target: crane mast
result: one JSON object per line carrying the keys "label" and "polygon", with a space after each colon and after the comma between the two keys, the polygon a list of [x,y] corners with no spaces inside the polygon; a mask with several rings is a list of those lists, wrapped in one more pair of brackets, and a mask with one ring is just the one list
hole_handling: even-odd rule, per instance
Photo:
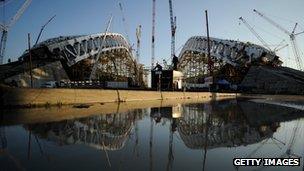
{"label": "crane mast", "polygon": [[156,22],[155,24],[156,12],[156,0],[152,0],[152,4],[153,2],[152,7],[152,42],[151,47],[152,45],[151,50],[151,69],[155,68],[154,67],[155,61],[155,26]]}
{"label": "crane mast", "polygon": [[[5,56],[6,45],[9,28],[13,26],[22,15],[26,9],[27,9],[30,4],[32,0],[26,0],[21,7],[17,12],[11,19],[8,24],[3,23],[2,25],[1,23],[2,35],[0,42],[0,64],[3,64],[4,54]],[[4,3],[3,5],[5,5]]]}
{"label": "crane mast", "polygon": [[176,17],[173,16],[173,7],[172,0],[169,0],[169,8],[170,16],[171,32],[171,62],[172,60],[175,55],[175,41],[176,25]]}
{"label": "crane mast", "polygon": [[140,50],[141,36],[141,30],[142,26],[140,25],[139,25],[136,30],[137,44],[136,59],[139,64],[140,56]]}
{"label": "crane mast", "polygon": [[259,15],[260,17],[264,19],[277,28],[289,36],[293,51],[294,54],[297,67],[299,70],[303,71],[304,67],[303,69],[302,63],[301,54],[296,41],[296,36],[300,34],[304,33],[304,32],[296,33],[295,32],[296,28],[298,24],[299,23],[296,23],[292,31],[293,32],[290,32],[285,29],[275,22],[260,12],[254,9],[253,11]]}

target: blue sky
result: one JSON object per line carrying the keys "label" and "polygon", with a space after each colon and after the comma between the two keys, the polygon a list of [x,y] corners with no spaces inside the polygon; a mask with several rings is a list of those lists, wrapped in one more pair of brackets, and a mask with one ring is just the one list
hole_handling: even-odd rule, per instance
{"label": "blue sky", "polygon": [[[121,13],[119,9],[118,2],[122,2],[125,12],[131,44],[135,44],[136,40],[135,31],[136,27],[141,23],[142,29],[141,62],[150,66],[151,50],[152,1],[153,0],[33,0],[31,4],[24,14],[14,26],[10,29],[8,40],[5,61],[9,58],[16,59],[23,53],[27,46],[27,33],[31,33],[33,38],[32,42],[33,44],[41,27],[50,17],[56,14],[57,16],[44,30],[41,40],[63,35],[84,34],[90,34],[104,31],[110,14],[114,16],[111,31],[125,34]],[[278,23],[288,30],[292,29],[295,22],[299,23],[298,31],[304,31],[304,1],[302,0],[227,0],[173,0],[174,13],[177,17],[176,48],[178,50],[191,36],[200,35],[206,35],[204,12],[207,8],[209,14],[210,30],[210,36],[219,38],[253,42],[254,43],[261,44],[242,23],[240,26],[238,18],[242,16],[248,21],[268,44],[277,44],[284,39],[289,43],[289,37],[252,12],[254,8],[264,13]],[[157,5],[156,26],[156,60],[161,62],[163,58],[169,59],[170,55],[170,42],[169,5],[168,0],[156,0]],[[3,16],[3,10],[1,6],[0,11],[0,22],[5,18],[7,22],[14,14],[25,0],[12,0],[6,5],[5,16]],[[287,66],[295,67],[293,54],[291,48],[286,48],[278,53]],[[299,48],[304,53],[304,33],[297,38]]]}

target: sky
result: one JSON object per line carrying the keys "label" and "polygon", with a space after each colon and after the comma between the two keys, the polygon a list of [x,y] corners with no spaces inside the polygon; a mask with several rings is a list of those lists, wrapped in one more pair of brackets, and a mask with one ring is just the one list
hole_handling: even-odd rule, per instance
{"label": "sky", "polygon": [[[121,2],[123,6],[127,24],[127,29],[131,44],[136,48],[136,26],[142,25],[141,55],[140,62],[148,66],[151,66],[152,0],[33,0],[30,5],[14,26],[10,29],[7,42],[7,48],[4,61],[6,62],[8,58],[15,60],[24,52],[27,47],[27,34],[31,32],[32,40],[32,44],[35,42],[41,27],[51,16],[56,15],[56,18],[47,26],[42,34],[41,40],[60,36],[90,34],[104,32],[108,20],[111,14],[114,16],[110,31],[126,35],[125,26],[122,21],[122,15],[120,11],[118,3]],[[289,31],[293,28],[294,24],[298,21],[299,25],[296,32],[304,31],[304,0],[194,0],[173,0],[174,14],[177,18],[176,43],[176,53],[178,54],[182,47],[191,36],[206,36],[205,15],[204,11],[208,9],[210,32],[210,36],[218,38],[236,40],[261,44],[258,40],[238,19],[241,16],[246,19],[249,24],[253,26],[256,32],[272,47],[278,44],[284,39],[289,45],[289,37],[254,13],[252,9],[257,9]],[[169,8],[169,4],[168,0],[156,0],[156,20],[155,51],[156,61],[160,62],[164,59],[170,59],[171,38]],[[4,11],[2,5],[0,5],[0,22],[8,21],[16,12],[21,6],[25,0],[7,0]],[[292,49],[290,45],[278,52],[285,66],[296,67]],[[298,47],[304,53],[304,34],[297,36]],[[302,60],[304,63],[304,56]]]}

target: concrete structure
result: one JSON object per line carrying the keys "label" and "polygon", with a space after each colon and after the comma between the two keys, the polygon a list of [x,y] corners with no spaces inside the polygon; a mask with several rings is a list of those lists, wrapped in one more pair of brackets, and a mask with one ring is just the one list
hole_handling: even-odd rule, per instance
{"label": "concrete structure", "polygon": [[304,72],[285,67],[277,67],[277,68],[261,66],[254,66],[249,69],[247,74],[244,79],[240,85],[242,90],[246,92],[263,93],[265,92],[273,94],[299,94],[304,95]]}
{"label": "concrete structure", "polygon": [[3,96],[1,98],[0,105],[5,106],[35,107],[43,107],[46,105],[51,105],[86,104],[103,103],[120,102],[141,101],[150,100],[191,99],[204,99],[209,100],[213,98],[221,99],[222,98],[235,98],[237,94],[227,93],[220,93],[198,92],[167,92],[147,91],[125,90],[114,90],[92,89],[63,89],[65,88],[57,89],[34,89],[14,88],[10,88],[0,87],[0,92],[3,92]]}

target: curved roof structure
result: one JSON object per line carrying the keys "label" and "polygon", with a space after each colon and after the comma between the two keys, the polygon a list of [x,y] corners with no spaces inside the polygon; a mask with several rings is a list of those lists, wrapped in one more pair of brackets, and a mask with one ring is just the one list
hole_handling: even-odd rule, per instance
{"label": "curved roof structure", "polygon": [[[210,38],[210,54],[215,66],[215,70],[220,70],[222,66],[228,64],[233,67],[243,67],[249,64],[255,63],[257,64],[261,63],[265,63],[277,65],[281,65],[281,62],[275,54],[261,46],[250,43],[246,43],[238,41],[231,40],[227,40],[215,38]],[[208,52],[207,37],[201,36],[193,36],[186,42],[183,48],[180,53],[179,57],[179,61],[178,68],[183,72],[186,77],[194,77],[199,75],[203,75],[207,73],[208,58],[207,55]]]}
{"label": "curved roof structure", "polygon": [[[43,66],[56,61],[60,61],[62,64],[67,74],[71,80],[83,80],[88,79],[95,63],[97,63],[97,69],[95,77],[109,78],[108,80],[112,80],[125,81],[130,78],[135,82],[138,80],[139,65],[133,56],[130,45],[126,39],[121,34],[115,33],[100,33],[98,34],[67,36],[62,36],[46,40],[32,47],[31,52],[33,64],[33,68]],[[7,72],[5,78],[23,73],[24,68],[20,67],[24,63],[28,61],[29,57],[28,49],[26,50],[17,62],[7,64],[5,67]],[[13,72],[9,71],[13,69]]]}
{"label": "curved roof structure", "polygon": [[[98,34],[86,35],[66,36],[62,36],[46,40],[34,46],[32,50],[34,51],[37,49],[47,47],[48,51],[56,56],[66,60],[69,67],[84,59],[97,55],[100,49],[104,52],[116,50],[125,50],[127,54],[132,58],[133,57],[130,51],[130,46],[126,39],[120,34],[116,33],[107,33],[106,36],[105,42],[103,43],[103,47],[101,47],[102,42],[105,35],[103,32]],[[28,51],[25,51],[24,55],[27,55]]]}
{"label": "curved roof structure", "polygon": [[58,122],[43,124],[39,124],[31,125],[34,129],[34,133],[47,137],[42,137],[54,142],[63,143],[67,145],[76,144],[82,144],[101,150],[119,150],[123,148],[133,127],[133,118],[130,113],[118,113],[116,114],[102,115],[76,120]]}

